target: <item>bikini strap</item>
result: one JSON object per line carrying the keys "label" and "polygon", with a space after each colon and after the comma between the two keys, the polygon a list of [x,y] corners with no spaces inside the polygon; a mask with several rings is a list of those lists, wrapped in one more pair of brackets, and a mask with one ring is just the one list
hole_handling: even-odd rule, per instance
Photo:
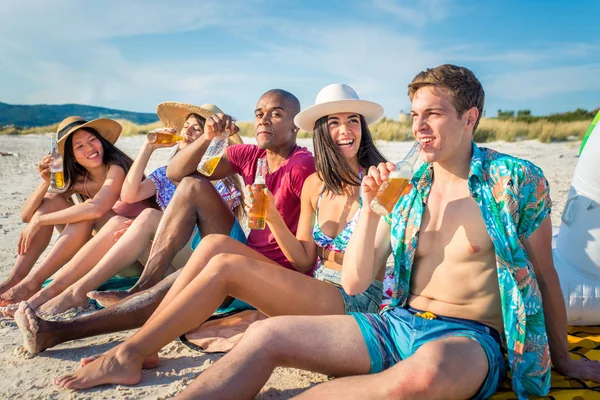
{"label": "bikini strap", "polygon": [[92,198],[91,197],[88,190],[87,185],[87,180],[88,174],[86,170],[86,173],[84,177],[84,182],[83,184],[85,193],[88,198]]}

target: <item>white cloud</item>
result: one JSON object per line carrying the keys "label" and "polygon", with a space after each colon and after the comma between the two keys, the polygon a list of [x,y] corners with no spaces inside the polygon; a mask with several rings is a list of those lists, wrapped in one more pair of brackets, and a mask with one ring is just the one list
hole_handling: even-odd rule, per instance
{"label": "white cloud", "polygon": [[514,71],[492,76],[484,77],[486,91],[490,97],[497,97],[512,100],[533,100],[555,95],[581,91],[600,91],[600,81],[598,77],[600,73],[600,64],[589,64],[580,66]]}
{"label": "white cloud", "polygon": [[391,0],[372,0],[373,6],[383,12],[394,16],[401,21],[410,24],[414,26],[421,27],[432,21],[439,21],[445,18],[448,14],[449,0],[429,0],[413,1]]}

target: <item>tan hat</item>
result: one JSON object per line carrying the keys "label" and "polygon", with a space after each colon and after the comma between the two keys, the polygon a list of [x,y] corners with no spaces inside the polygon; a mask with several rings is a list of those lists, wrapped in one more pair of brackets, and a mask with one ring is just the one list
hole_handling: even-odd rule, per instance
{"label": "tan hat", "polygon": [[[157,107],[157,113],[161,121],[166,127],[175,129],[179,133],[183,128],[186,118],[191,114],[197,114],[206,119],[210,117],[211,115],[224,112],[220,108],[213,104],[207,103],[200,106],[184,103],[170,101],[161,103]],[[229,137],[230,144],[239,144],[244,143],[238,134],[234,134]]]}
{"label": "tan hat", "polygon": [[64,146],[68,136],[78,130],[87,127],[92,128],[113,145],[119,137],[123,127],[116,121],[106,118],[101,118],[90,121],[78,116],[70,116],[60,122],[57,128],[57,140],[59,152],[62,154],[64,153]]}
{"label": "tan hat", "polygon": [[309,132],[313,131],[317,120],[325,116],[333,114],[350,112],[359,114],[363,116],[368,124],[372,124],[381,118],[384,113],[383,107],[376,103],[360,99],[352,87],[345,84],[330,84],[319,91],[316,97],[315,105],[309,107],[296,115],[294,121],[295,125],[302,129]]}

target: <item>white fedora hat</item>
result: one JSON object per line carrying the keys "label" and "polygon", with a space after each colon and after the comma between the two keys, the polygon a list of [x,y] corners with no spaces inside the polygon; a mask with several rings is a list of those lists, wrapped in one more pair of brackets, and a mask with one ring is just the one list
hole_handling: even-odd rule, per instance
{"label": "white fedora hat", "polygon": [[303,130],[310,132],[314,130],[316,121],[322,117],[333,114],[340,113],[353,112],[362,115],[368,124],[372,124],[381,118],[384,113],[383,107],[376,103],[360,99],[354,89],[345,84],[330,84],[319,91],[316,97],[315,105],[309,107],[296,115],[294,121],[296,125]]}

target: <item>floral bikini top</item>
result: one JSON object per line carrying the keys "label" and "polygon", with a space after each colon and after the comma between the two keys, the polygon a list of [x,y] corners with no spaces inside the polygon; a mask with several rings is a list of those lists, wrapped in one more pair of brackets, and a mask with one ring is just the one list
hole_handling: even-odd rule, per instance
{"label": "floral bikini top", "polygon": [[[339,234],[334,238],[332,238],[323,233],[318,222],[318,212],[321,200],[324,190],[323,190],[318,200],[316,210],[315,223],[313,227],[313,238],[317,246],[332,251],[340,253],[344,253],[354,229],[357,223],[362,205],[362,200],[359,195],[359,208],[353,217]],[[362,180],[362,166],[360,172],[360,177]]]}

